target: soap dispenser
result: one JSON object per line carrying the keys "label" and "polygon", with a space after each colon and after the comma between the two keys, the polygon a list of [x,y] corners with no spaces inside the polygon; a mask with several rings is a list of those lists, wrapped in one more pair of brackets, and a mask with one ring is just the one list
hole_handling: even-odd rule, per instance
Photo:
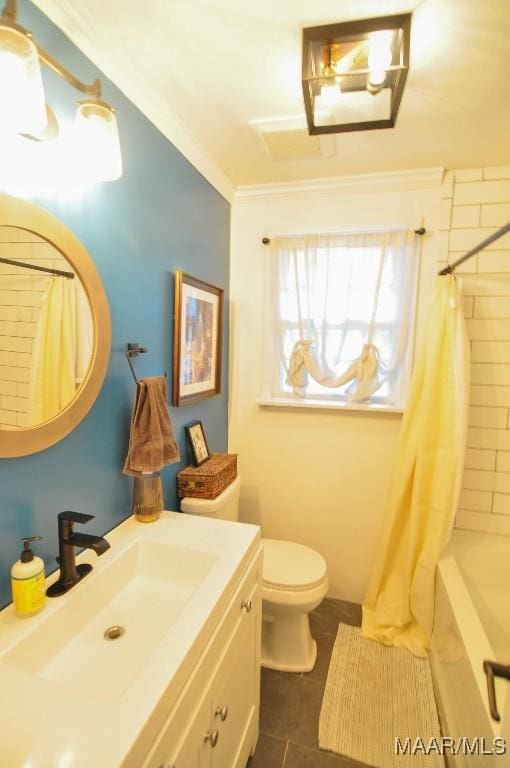
{"label": "soap dispenser", "polygon": [[42,609],[46,603],[44,562],[41,558],[34,555],[30,547],[31,542],[41,540],[41,536],[22,537],[23,547],[20,558],[11,568],[11,581],[14,609],[18,615],[23,616],[33,615]]}

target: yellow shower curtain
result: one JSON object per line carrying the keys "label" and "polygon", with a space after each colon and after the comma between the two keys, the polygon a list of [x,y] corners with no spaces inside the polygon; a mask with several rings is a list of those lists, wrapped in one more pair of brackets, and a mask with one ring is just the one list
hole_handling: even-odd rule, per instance
{"label": "yellow shower curtain", "polygon": [[74,281],[60,277],[52,277],[42,306],[32,357],[31,384],[28,419],[28,426],[40,424],[50,419],[62,410],[74,397],[76,390],[75,362],[76,358],[76,299]]}
{"label": "yellow shower curtain", "polygon": [[369,587],[364,601],[362,631],[364,636],[386,644],[405,646],[417,656],[426,656],[433,625],[435,573],[438,558],[451,533],[457,504],[464,458],[467,417],[469,374],[469,348],[462,308],[462,300],[454,275],[436,277],[435,293],[423,346],[420,352],[412,382],[409,402],[403,419],[387,505],[382,539]]}

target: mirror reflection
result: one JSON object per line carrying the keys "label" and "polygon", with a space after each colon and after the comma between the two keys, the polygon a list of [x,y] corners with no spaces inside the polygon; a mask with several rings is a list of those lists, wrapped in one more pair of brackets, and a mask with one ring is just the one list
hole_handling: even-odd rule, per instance
{"label": "mirror reflection", "polygon": [[[3,225],[0,229],[0,259],[10,262],[0,261],[0,430],[26,430],[44,423],[58,415],[75,397],[87,375],[94,345],[92,314],[88,298],[81,282],[71,264],[50,242],[27,230]],[[35,269],[39,267],[67,272],[69,276],[55,275]]]}

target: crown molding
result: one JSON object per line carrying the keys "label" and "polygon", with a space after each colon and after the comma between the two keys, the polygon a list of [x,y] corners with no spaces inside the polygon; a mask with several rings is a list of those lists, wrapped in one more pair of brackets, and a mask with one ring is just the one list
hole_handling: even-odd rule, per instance
{"label": "crown molding", "polygon": [[93,15],[77,12],[70,0],[34,0],[34,4],[78,47],[156,127],[194,167],[230,204],[233,200],[235,189],[234,185],[208,151],[190,131],[172,109],[164,95],[151,87],[130,60],[123,55],[122,46],[113,44],[111,38],[105,36]]}
{"label": "crown molding", "polygon": [[444,169],[440,167],[368,174],[304,180],[299,182],[264,184],[237,187],[234,197],[234,203],[250,202],[257,200],[277,199],[284,196],[295,195],[329,195],[333,192],[341,192],[358,193],[412,190],[440,187],[444,174]]}

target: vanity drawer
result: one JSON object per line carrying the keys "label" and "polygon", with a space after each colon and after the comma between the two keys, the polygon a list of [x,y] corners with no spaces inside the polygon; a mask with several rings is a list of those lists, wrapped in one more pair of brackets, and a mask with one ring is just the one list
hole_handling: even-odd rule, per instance
{"label": "vanity drawer", "polygon": [[[244,642],[250,626],[255,626],[253,633],[255,637],[252,670],[250,674],[250,690],[255,686],[255,705],[258,710],[259,685],[261,594],[262,559],[261,548],[243,577],[180,696],[169,712],[166,721],[140,768],[157,768],[174,766],[178,768],[197,765],[208,768],[211,755],[215,750],[211,748],[212,742],[203,742],[208,730],[212,734],[218,730],[218,720],[213,711],[213,705],[216,701],[214,693],[222,677],[222,670],[228,662],[228,658]],[[209,748],[204,752],[204,743]],[[246,669],[246,661],[241,668]],[[228,768],[226,763],[222,768]]]}

